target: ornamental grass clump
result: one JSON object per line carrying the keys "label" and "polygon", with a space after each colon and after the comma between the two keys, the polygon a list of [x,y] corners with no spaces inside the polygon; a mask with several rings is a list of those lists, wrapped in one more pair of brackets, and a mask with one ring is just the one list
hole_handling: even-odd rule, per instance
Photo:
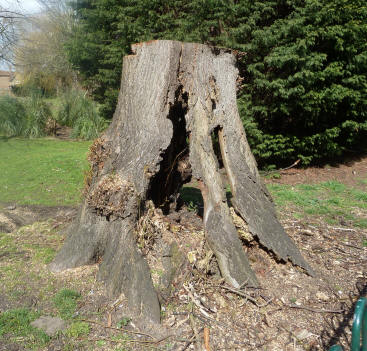
{"label": "ornamental grass clump", "polygon": [[107,126],[107,121],[99,115],[98,107],[96,103],[91,100],[81,91],[73,89],[65,92],[61,97],[60,105],[57,117],[59,123],[73,128],[72,137],[84,139],[92,139],[97,137]]}
{"label": "ornamental grass clump", "polygon": [[12,97],[8,95],[3,95],[5,96],[0,96],[0,135],[9,137],[21,135],[24,128],[24,124],[26,113],[25,109],[22,103],[16,98]]}

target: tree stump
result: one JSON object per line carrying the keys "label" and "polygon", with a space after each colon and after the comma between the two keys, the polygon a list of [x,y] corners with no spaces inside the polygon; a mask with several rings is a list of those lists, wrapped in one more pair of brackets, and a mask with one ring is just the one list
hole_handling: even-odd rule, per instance
{"label": "tree stump", "polygon": [[117,108],[112,122],[105,135],[93,144],[89,158],[92,164],[92,172],[89,188],[77,219],[72,226],[69,237],[51,265],[52,271],[59,271],[81,265],[100,262],[99,278],[103,280],[112,295],[124,293],[135,313],[152,322],[160,322],[160,305],[151,279],[149,266],[137,246],[134,232],[139,216],[144,213],[146,201],[150,200],[165,213],[169,212],[171,199],[175,197],[182,185],[193,177],[198,181],[204,200],[204,212],[203,219],[206,238],[217,259],[221,274],[231,286],[238,288],[245,284],[257,286],[258,282],[245,254],[231,215],[219,170],[218,154],[214,149],[212,139],[214,133],[218,138],[221,158],[229,180],[233,196],[232,201],[236,214],[246,222],[252,235],[265,247],[282,260],[293,262],[312,275],[312,270],[303,258],[294,243],[285,233],[276,216],[272,201],[258,174],[256,163],[250,150],[238,112],[236,100],[236,80],[238,75],[235,58],[231,51],[198,44],[169,41],[155,41],[132,45],[133,54],[124,58],[121,86]]}

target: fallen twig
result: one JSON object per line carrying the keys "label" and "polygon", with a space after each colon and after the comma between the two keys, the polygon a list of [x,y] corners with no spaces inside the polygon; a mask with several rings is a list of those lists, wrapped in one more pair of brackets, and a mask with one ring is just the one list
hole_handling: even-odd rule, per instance
{"label": "fallen twig", "polygon": [[197,318],[203,322],[203,323],[211,325],[210,324],[210,322],[214,322],[218,323],[219,322],[210,317],[209,318],[204,316],[199,315],[193,312],[174,312],[173,315],[187,315],[188,317],[182,321],[177,324],[177,326],[181,325],[185,322],[190,318],[190,315],[192,315],[196,318]]}
{"label": "fallen twig", "polygon": [[274,299],[272,298],[264,303],[265,304],[259,304],[256,300],[256,299],[249,295],[237,289],[233,288],[223,285],[217,285],[212,287],[217,287],[222,288],[226,290],[230,291],[250,301],[256,305],[254,306],[261,308],[266,306]]}
{"label": "fallen twig", "polygon": [[359,247],[355,245],[341,242],[338,243],[341,244],[341,245],[349,247],[354,248],[361,250],[363,250],[366,248],[364,247]]}
{"label": "fallen twig", "polygon": [[297,160],[291,165],[287,167],[275,170],[267,171],[269,172],[265,172],[262,174],[266,176],[273,173],[276,173],[284,171],[292,168],[296,166],[300,163],[301,160],[299,159]]}
{"label": "fallen twig", "polygon": [[190,313],[186,311],[180,311],[178,312],[173,312],[172,315],[177,315],[178,316],[183,315],[187,315]]}
{"label": "fallen twig", "polygon": [[299,309],[303,309],[311,312],[318,313],[335,313],[339,314],[345,312],[345,310],[337,310],[319,309],[305,306],[293,304],[284,304],[284,306],[291,308]]}
{"label": "fallen twig", "polygon": [[104,328],[118,331],[123,332],[130,333],[138,335],[142,335],[147,336],[156,341],[153,342],[157,342],[156,338],[152,336],[149,334],[141,332],[137,332],[122,328],[116,328],[111,326],[107,326],[99,322],[91,320],[84,319],[80,319],[80,321],[84,321],[90,323],[98,325]]}
{"label": "fallen twig", "polygon": [[193,314],[190,314],[189,317],[191,327],[193,330],[197,344],[198,343],[200,342],[199,333],[199,332],[196,326],[195,320]]}
{"label": "fallen twig", "polygon": [[332,227],[328,226],[328,229],[343,231],[357,232],[355,231],[357,230],[350,228],[334,227]]}
{"label": "fallen twig", "polygon": [[89,338],[86,340],[91,341],[100,341],[100,340],[112,342],[117,343],[134,343],[153,344],[157,344],[165,340],[169,337],[172,337],[170,336],[169,336],[162,339],[156,341],[154,340],[144,340],[130,339],[118,340],[107,338],[97,338],[91,339]]}
{"label": "fallen twig", "polygon": [[183,286],[186,291],[188,294],[188,295],[192,301],[198,308],[201,313],[207,318],[211,320],[212,319],[208,312],[206,311],[212,312],[214,312],[213,311],[206,307],[204,305],[200,299],[200,297],[195,297],[193,292],[190,290],[193,289],[191,285],[188,287],[184,284]]}
{"label": "fallen twig", "polygon": [[[195,337],[195,332],[194,334],[184,346],[181,351],[185,351],[190,345],[194,340],[196,336]],[[199,333],[201,333],[204,329],[205,328],[201,328],[198,332]]]}
{"label": "fallen twig", "polygon": [[210,344],[209,340],[210,340],[209,332],[209,328],[208,327],[204,327],[204,344],[206,351],[211,351]]}

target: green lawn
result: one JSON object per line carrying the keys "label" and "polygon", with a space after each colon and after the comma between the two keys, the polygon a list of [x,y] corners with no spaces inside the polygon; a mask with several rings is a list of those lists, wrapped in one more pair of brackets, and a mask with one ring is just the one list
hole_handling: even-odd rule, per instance
{"label": "green lawn", "polygon": [[84,172],[88,167],[88,163],[86,157],[91,141],[64,141],[47,138],[38,139],[4,138],[0,138],[0,203],[34,204],[51,206],[64,205],[75,205],[79,203],[81,198],[81,189],[83,185],[83,180]]}
{"label": "green lawn", "polygon": [[306,184],[295,185],[297,186],[274,184],[268,184],[268,188],[272,195],[277,206],[279,214],[292,212],[294,216],[299,218],[314,217],[320,217],[327,222],[331,224],[336,224],[345,223],[351,226],[367,228],[367,193],[365,189],[350,187],[335,180],[312,185]]}
{"label": "green lawn", "polygon": [[[38,139],[0,138],[0,203],[34,204],[51,206],[62,205],[76,205],[80,202],[84,173],[88,168],[86,157],[91,141],[62,141],[49,138]],[[301,218],[312,217],[316,216],[330,223],[337,224],[341,221],[349,222],[348,225],[367,228],[367,191],[362,187],[354,188],[335,181],[330,181],[312,185],[305,184],[296,186],[273,184],[267,186],[273,195],[279,214],[292,212],[294,216]],[[195,188],[184,188],[182,192],[183,197],[190,209],[196,210],[202,207],[202,202],[199,190]]]}

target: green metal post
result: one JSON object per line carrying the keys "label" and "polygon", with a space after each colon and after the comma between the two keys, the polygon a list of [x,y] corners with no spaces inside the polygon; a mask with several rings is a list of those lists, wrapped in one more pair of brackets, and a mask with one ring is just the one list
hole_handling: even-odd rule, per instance
{"label": "green metal post", "polygon": [[[353,322],[352,330],[351,351],[367,351],[367,299],[363,297],[358,300],[356,305]],[[339,345],[333,345],[328,351],[343,351],[343,348]],[[360,345],[362,340],[362,346]]]}
{"label": "green metal post", "polygon": [[328,350],[331,351],[344,351],[342,347],[339,345],[335,345],[333,346]]}
{"label": "green metal post", "polygon": [[[367,298],[360,298],[357,303],[354,315],[354,319],[353,323],[352,332],[351,351],[367,351]],[[362,340],[362,348],[361,345],[361,338]]]}

